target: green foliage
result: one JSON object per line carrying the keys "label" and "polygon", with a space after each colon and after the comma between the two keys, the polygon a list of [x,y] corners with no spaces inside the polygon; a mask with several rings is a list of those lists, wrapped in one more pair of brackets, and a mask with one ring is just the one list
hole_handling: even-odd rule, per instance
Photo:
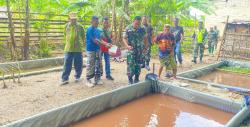
{"label": "green foliage", "polygon": [[182,42],[181,52],[184,53],[191,53],[193,49],[193,42],[191,41],[186,41]]}
{"label": "green foliage", "polygon": [[40,40],[39,49],[39,55],[42,57],[46,57],[50,56],[50,53],[51,51],[49,47],[48,42],[46,39],[42,39]]}
{"label": "green foliage", "polygon": [[153,56],[157,56],[158,54],[158,48],[159,48],[157,44],[153,44],[155,45],[152,45],[151,50],[151,55]]}
{"label": "green foliage", "polygon": [[243,68],[236,66],[237,67],[227,66],[223,66],[218,69],[223,70],[225,71],[239,73],[246,74],[250,74],[250,68]]}

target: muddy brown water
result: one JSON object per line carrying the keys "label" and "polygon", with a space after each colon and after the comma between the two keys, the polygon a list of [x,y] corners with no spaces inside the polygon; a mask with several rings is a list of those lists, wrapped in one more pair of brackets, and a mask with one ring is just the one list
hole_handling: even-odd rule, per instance
{"label": "muddy brown water", "polygon": [[250,88],[250,75],[248,74],[242,74],[230,72],[218,70],[214,71],[208,74],[197,78],[197,79],[211,82],[224,84],[227,85],[240,87],[245,88]]}
{"label": "muddy brown water", "polygon": [[213,108],[198,104],[191,103],[174,97],[168,96],[161,94],[152,94],[123,105],[92,117],[70,126],[71,127],[202,127],[221,127],[230,120],[229,119],[234,115],[233,114],[221,111]]}

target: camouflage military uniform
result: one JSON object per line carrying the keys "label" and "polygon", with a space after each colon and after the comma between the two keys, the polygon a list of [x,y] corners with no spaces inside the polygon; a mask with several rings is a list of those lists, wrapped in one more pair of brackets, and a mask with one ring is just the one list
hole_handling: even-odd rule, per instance
{"label": "camouflage military uniform", "polygon": [[148,43],[148,48],[145,54],[143,54],[144,60],[146,65],[149,65],[150,60],[151,56],[151,49],[152,43],[153,29],[151,25],[142,25],[143,29],[144,28],[147,35]]}
{"label": "camouflage military uniform", "polygon": [[213,54],[215,46],[216,41],[216,37],[217,35],[215,34],[218,34],[214,31],[209,31],[208,36],[208,46],[209,54]]}
{"label": "camouflage military uniform", "polygon": [[126,29],[125,34],[124,32],[123,38],[127,39],[128,40],[128,44],[134,48],[128,52],[127,57],[127,74],[129,78],[131,84],[131,80],[135,75],[135,82],[137,82],[141,71],[141,65],[143,61],[142,53],[144,48],[144,38],[146,34],[144,28],[140,27],[136,29],[134,29],[132,24],[126,27]]}
{"label": "camouflage military uniform", "polygon": [[193,60],[196,64],[196,60],[198,56],[198,51],[199,49],[200,56],[200,60],[202,63],[203,53],[204,55],[205,46],[207,35],[207,30],[205,29],[201,29],[203,30],[198,30],[193,34],[194,42],[195,40],[194,45],[194,49],[193,54],[194,60]]}
{"label": "camouflage military uniform", "polygon": [[214,30],[216,34],[216,40],[214,45],[215,47],[216,50],[217,48],[217,47],[219,36],[219,30]]}

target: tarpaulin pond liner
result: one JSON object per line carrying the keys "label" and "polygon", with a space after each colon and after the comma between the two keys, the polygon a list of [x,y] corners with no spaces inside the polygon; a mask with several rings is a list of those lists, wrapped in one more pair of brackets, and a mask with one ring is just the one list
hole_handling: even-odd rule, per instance
{"label": "tarpaulin pond liner", "polygon": [[[206,94],[185,88],[173,85],[169,82],[155,81],[146,81],[135,84],[123,87],[104,93],[70,104],[57,108],[23,119],[7,124],[2,127],[53,127],[66,126],[72,123],[74,123],[80,120],[83,120],[96,114],[103,112],[107,110],[129,102],[130,101],[144,96],[148,94],[156,93],[160,93],[175,97],[194,103],[202,104],[211,107],[228,112],[235,113],[241,111],[244,117],[246,113],[245,109],[241,110],[241,104],[228,100],[211,95]],[[240,121],[245,118],[241,118],[240,120]],[[232,125],[227,127],[233,127]]]}
{"label": "tarpaulin pond liner", "polygon": [[246,68],[250,68],[250,62],[242,61],[238,61],[226,60],[222,60],[224,61],[215,62],[217,63],[210,64],[206,66],[195,69],[180,73],[177,75],[180,77],[188,78],[193,79],[199,77],[200,77],[209,73],[213,71],[217,68],[225,65],[230,66],[237,67]]}
{"label": "tarpaulin pond liner", "polygon": [[[246,68],[250,68],[250,62],[246,61],[238,61],[228,60],[224,60],[213,64],[207,65],[207,66],[192,70],[178,74],[178,78],[181,79],[186,80],[197,83],[201,85],[209,85],[220,88],[229,90],[230,91],[237,93],[243,96],[244,102],[245,103],[244,106],[245,106],[227,125],[227,126],[238,127],[235,125],[238,125],[242,120],[242,118],[248,117],[248,119],[250,119],[250,96],[250,89],[246,88],[241,88],[234,86],[230,86],[226,84],[214,83],[196,79],[195,78],[203,76],[208,74],[215,70],[215,69],[224,65],[235,67]],[[250,86],[250,81],[249,84]],[[228,80],[230,80],[229,78]]]}
{"label": "tarpaulin pond liner", "polygon": [[[63,57],[56,57],[52,58],[38,59],[34,60],[20,61],[14,62],[0,63],[0,72],[3,68],[3,70],[10,69],[11,66],[16,68],[20,68],[21,72],[20,76],[22,77],[34,75],[37,75],[45,73],[57,71],[61,71],[63,69],[64,59]],[[41,68],[44,70],[40,70],[28,72],[22,73],[22,70],[27,70],[38,69]],[[83,58],[83,67],[87,66],[86,65],[86,58]],[[5,75],[5,79],[12,78],[12,75]],[[0,80],[2,80],[3,78],[1,75]],[[15,77],[17,78],[18,76],[16,73]],[[44,68],[49,67],[46,69]]]}

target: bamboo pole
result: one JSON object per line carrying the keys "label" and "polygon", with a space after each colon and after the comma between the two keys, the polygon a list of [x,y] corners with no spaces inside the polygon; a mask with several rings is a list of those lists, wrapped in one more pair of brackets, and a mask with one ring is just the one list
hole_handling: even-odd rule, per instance
{"label": "bamboo pole", "polygon": [[216,60],[217,58],[217,62],[218,61],[221,53],[222,47],[224,44],[225,43],[226,31],[229,19],[229,16],[227,16],[227,18],[225,26],[223,31],[223,35],[221,43],[219,46],[219,50]]}
{"label": "bamboo pole", "polygon": [[17,59],[16,58],[16,54],[17,56],[16,52],[16,48],[15,37],[14,32],[15,34],[14,30],[14,26],[12,20],[12,16],[10,8],[10,0],[6,0],[7,8],[9,22],[9,26],[8,27],[10,32],[11,42],[11,52],[13,60]]}

